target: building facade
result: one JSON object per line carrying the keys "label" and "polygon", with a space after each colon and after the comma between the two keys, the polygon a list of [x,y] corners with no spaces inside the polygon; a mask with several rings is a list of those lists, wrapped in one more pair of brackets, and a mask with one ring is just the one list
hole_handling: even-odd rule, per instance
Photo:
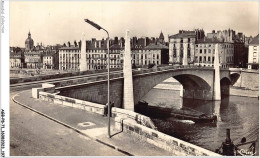
{"label": "building facade", "polygon": [[72,46],[70,47],[63,47],[59,48],[59,70],[79,70],[80,66],[79,68],[80,61],[79,63],[80,59],[80,49],[81,48]]}
{"label": "building facade", "polygon": [[[132,64],[139,67],[147,66],[150,64],[160,65],[163,64],[168,64],[169,59],[169,53],[168,55],[169,50],[167,46],[163,45],[164,41],[162,32],[158,40],[153,40],[149,38],[139,38],[134,37],[130,40],[131,42],[131,50]],[[107,50],[108,40],[97,40],[94,38],[86,42],[86,56],[87,70],[91,70],[106,69],[107,67]],[[59,49],[59,70],[73,70],[78,71],[80,63],[81,42],[79,42],[78,46],[68,45],[70,47],[63,47]],[[125,41],[124,38],[115,37],[114,39],[110,39],[109,42],[110,66],[110,68],[123,68],[123,61]]]}
{"label": "building facade", "polygon": [[247,65],[248,63],[248,69],[259,69],[259,35],[257,35],[257,36],[253,38],[253,39],[249,44],[249,48],[248,61]]}
{"label": "building facade", "polygon": [[56,69],[58,65],[57,66],[58,62],[58,52],[56,50],[52,49],[49,48],[48,50],[47,48],[43,54],[43,61],[42,59],[43,64],[41,65],[43,65],[43,69]]}
{"label": "building facade", "polygon": [[203,66],[214,66],[215,54],[215,45],[218,44],[219,58],[219,60],[221,67],[226,68],[235,66],[234,65],[234,60],[233,51],[234,53],[233,43],[226,42],[220,41],[216,38],[205,38],[203,39],[197,40],[195,48],[195,60],[194,65]]}
{"label": "building facade", "polygon": [[22,49],[21,49],[17,47],[16,48],[12,47],[10,49],[10,61],[9,59],[10,65],[9,63],[10,68],[23,68],[24,59],[24,55]]}
{"label": "building facade", "polygon": [[[169,48],[166,46],[160,43],[150,43],[149,45],[143,48],[132,48],[131,50],[132,64],[138,67],[145,67],[151,64],[156,65],[168,64],[169,62]],[[124,53],[123,51],[122,53]]]}
{"label": "building facade", "polygon": [[32,38],[31,39],[31,34],[29,31],[28,36],[28,37],[25,42],[25,46],[24,59],[24,63],[26,68],[33,69],[38,69],[42,68],[42,57],[45,48],[41,45],[37,44],[37,46],[34,46],[34,42]]}
{"label": "building facade", "polygon": [[24,55],[26,68],[33,69],[40,69],[42,66],[42,55],[39,51],[31,50],[29,51],[25,51]]}
{"label": "building facade", "polygon": [[183,65],[194,64],[194,59],[195,51],[194,53],[195,47],[195,43],[197,39],[200,39],[204,37],[204,31],[198,29],[194,31],[190,31],[180,30],[179,33],[171,36],[169,36],[169,64],[172,65]]}

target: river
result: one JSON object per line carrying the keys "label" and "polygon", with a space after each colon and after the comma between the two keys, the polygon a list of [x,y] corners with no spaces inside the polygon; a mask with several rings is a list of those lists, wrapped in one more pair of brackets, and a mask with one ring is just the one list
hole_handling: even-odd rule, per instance
{"label": "river", "polygon": [[[236,96],[229,96],[225,97],[220,101],[206,101],[190,99],[184,99],[180,97],[180,92],[178,89],[178,83],[174,82],[164,82],[164,84],[160,85],[153,89],[146,95],[142,99],[149,103],[149,105],[171,107],[176,108],[185,107],[193,109],[207,114],[211,114],[216,113],[219,117],[219,121],[215,124],[195,124],[194,122],[187,120],[179,120],[174,118],[160,119],[153,119],[153,120],[159,131],[199,146],[213,151],[219,147],[226,137],[226,129],[230,127],[231,133],[231,138],[234,144],[238,143],[242,137],[249,135],[247,138],[247,141],[257,138],[259,131],[259,102],[257,98],[242,97]],[[173,87],[170,89],[166,88],[168,87]]]}

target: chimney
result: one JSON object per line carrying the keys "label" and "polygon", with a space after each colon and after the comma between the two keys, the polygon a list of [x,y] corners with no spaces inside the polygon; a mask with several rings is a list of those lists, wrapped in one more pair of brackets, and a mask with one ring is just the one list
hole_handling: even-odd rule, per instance
{"label": "chimney", "polygon": [[81,48],[81,39],[78,43],[79,48]]}
{"label": "chimney", "polygon": [[75,39],[74,44],[74,46],[77,47],[77,43]]}
{"label": "chimney", "polygon": [[230,135],[230,129],[226,129],[226,142],[231,142]]}
{"label": "chimney", "polygon": [[212,30],[212,33],[215,33],[215,30]]}
{"label": "chimney", "polygon": [[118,37],[115,37],[114,40],[114,44],[118,44]]}
{"label": "chimney", "polygon": [[68,47],[70,47],[71,46],[69,41],[68,43]]}

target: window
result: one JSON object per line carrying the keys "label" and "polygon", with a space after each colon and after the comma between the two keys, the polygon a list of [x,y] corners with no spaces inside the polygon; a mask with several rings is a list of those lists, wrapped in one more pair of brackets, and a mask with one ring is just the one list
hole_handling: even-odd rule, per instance
{"label": "window", "polygon": [[253,58],[253,63],[256,63],[256,58]]}
{"label": "window", "polygon": [[176,57],[176,49],[174,49],[173,52],[173,56]]}
{"label": "window", "polygon": [[202,53],[202,49],[200,49],[200,53]]}
{"label": "window", "polygon": [[211,53],[211,49],[208,49],[208,53]]}
{"label": "window", "polygon": [[257,46],[255,46],[254,45],[253,50],[257,50]]}
{"label": "window", "polygon": [[195,46],[198,47],[198,45]]}
{"label": "window", "polygon": [[257,52],[253,52],[253,57],[257,57]]}
{"label": "window", "polygon": [[205,48],[204,50],[204,54],[206,54],[207,50]]}
{"label": "window", "polygon": [[204,61],[206,62],[206,57],[204,57]]}
{"label": "window", "polygon": [[208,61],[211,61],[210,58],[211,57],[208,57]]}
{"label": "window", "polygon": [[188,38],[188,42],[190,42],[190,38]]}
{"label": "window", "polygon": [[200,55],[199,60],[199,62],[202,62],[202,57]]}

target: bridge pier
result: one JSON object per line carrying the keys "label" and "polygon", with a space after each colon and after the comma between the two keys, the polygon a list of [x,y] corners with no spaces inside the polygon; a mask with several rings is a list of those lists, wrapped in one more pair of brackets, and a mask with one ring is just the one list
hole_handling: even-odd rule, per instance
{"label": "bridge pier", "polygon": [[228,95],[226,96],[230,95],[230,85],[224,85],[222,86],[221,87],[221,95]]}

